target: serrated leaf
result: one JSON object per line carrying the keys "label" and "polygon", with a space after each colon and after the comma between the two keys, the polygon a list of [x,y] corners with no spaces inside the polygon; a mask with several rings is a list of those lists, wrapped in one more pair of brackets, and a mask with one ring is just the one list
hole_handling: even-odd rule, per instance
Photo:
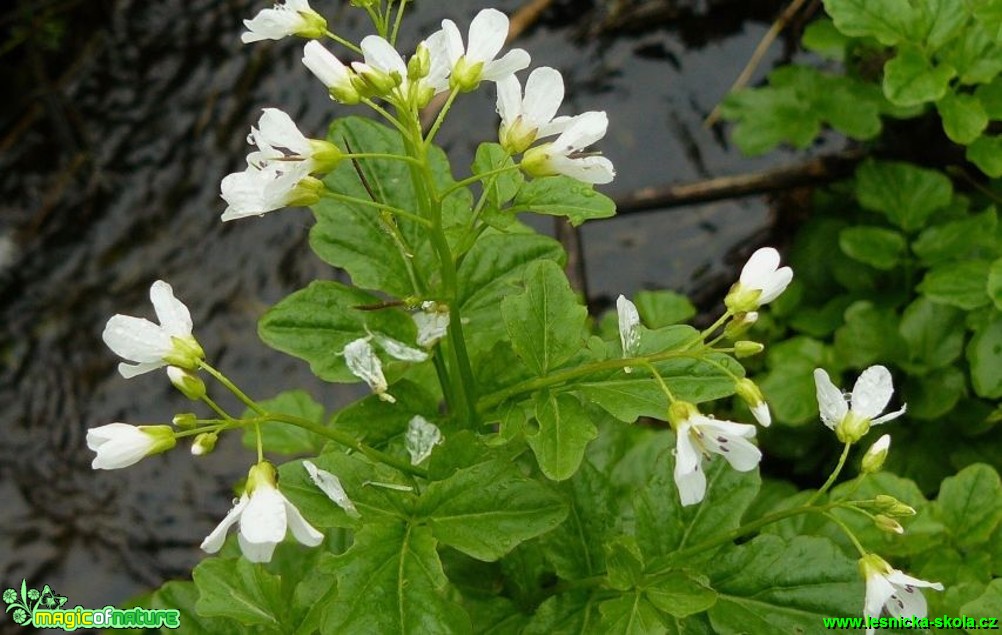
{"label": "serrated leaf", "polygon": [[728,119],[738,121],[733,133],[733,140],[743,153],[750,156],[760,155],[785,142],[801,148],[810,144],[820,132],[820,125],[816,117],[803,117],[804,113],[810,112],[809,104],[794,88],[777,88],[770,87],[761,89],[747,89],[731,93],[722,102],[722,115]]}
{"label": "serrated leaf", "polygon": [[906,249],[907,245],[905,238],[898,232],[879,227],[865,226],[852,226],[842,230],[839,235],[839,246],[845,254],[858,261],[882,270],[888,270],[896,266]]}
{"label": "serrated leaf", "polygon": [[645,598],[643,593],[637,592],[625,594],[617,598],[601,602],[598,607],[601,617],[596,628],[601,633],[611,635],[662,635],[667,633],[667,628],[662,619],[659,611]]}
{"label": "serrated leaf", "polygon": [[531,212],[548,215],[567,217],[572,225],[577,226],[587,220],[611,217],[615,215],[616,207],[612,199],[596,191],[589,185],[563,175],[536,179],[523,186],[513,203],[512,212]]}
{"label": "serrated leaf", "polygon": [[855,615],[860,610],[864,587],[856,563],[827,539],[800,536],[788,542],[774,536],[762,535],[743,545],[730,548],[709,563],[707,573],[718,596],[717,602],[709,609],[710,621],[718,635],[772,635],[776,633],[815,633],[823,617]]}
{"label": "serrated leaf", "polygon": [[934,52],[961,34],[969,19],[970,13],[964,3],[953,0],[922,0],[918,5],[920,17],[918,21],[916,34],[920,40],[924,41],[928,49]]}
{"label": "serrated leaf", "polygon": [[199,595],[196,585],[190,581],[171,581],[166,583],[153,593],[148,602],[144,602],[140,605],[147,609],[180,610],[184,633],[192,635],[240,635],[246,632],[247,627],[236,621],[222,618],[206,617],[199,614],[195,608]]}
{"label": "serrated leaf", "polygon": [[948,205],[954,193],[950,180],[941,172],[920,168],[908,163],[872,161],[868,159],[857,169],[855,190],[858,199],[865,208],[885,214],[889,220],[906,231],[913,231],[922,227],[929,216],[935,211]]}
{"label": "serrated leaf", "polygon": [[988,586],[982,594],[975,599],[961,606],[959,613],[965,616],[969,616],[975,618],[990,618],[995,620],[996,626],[1000,615],[1002,615],[1002,578],[995,578]]}
{"label": "serrated leaf", "polygon": [[402,635],[413,633],[446,634],[473,632],[469,618],[462,609],[447,596],[446,589],[448,583],[436,550],[436,543],[430,528],[403,524],[366,524],[355,536],[354,543],[347,553],[330,559],[329,571],[338,577],[338,597],[327,609],[322,631],[326,635],[339,635],[343,633],[394,633]]}
{"label": "serrated leaf", "polygon": [[514,350],[530,369],[539,375],[545,375],[567,360],[583,346],[583,331],[587,310],[580,303],[560,267],[552,261],[543,260],[530,263],[525,269],[522,282],[523,293],[506,296],[501,302],[501,313]]}
{"label": "serrated leaf", "polygon": [[987,292],[992,301],[997,309],[1002,310],[1002,257],[992,262],[989,272],[987,284]]}
{"label": "serrated leaf", "polygon": [[883,83],[884,94],[893,103],[900,106],[913,106],[942,99],[946,95],[950,81],[956,74],[955,68],[947,64],[933,64],[917,47],[903,46],[898,49],[896,56],[885,65]]}
{"label": "serrated leaf", "polygon": [[986,464],[976,464],[966,468],[954,476],[943,480],[937,500],[941,519],[959,547],[972,548],[985,543],[1002,521],[1002,483],[997,472]]}
{"label": "serrated leaf", "polygon": [[271,347],[309,362],[312,372],[321,379],[337,382],[351,382],[360,381],[346,367],[341,351],[350,341],[367,336],[366,327],[405,342],[413,342],[416,336],[414,324],[407,314],[398,310],[362,311],[356,308],[380,302],[379,298],[366,292],[331,281],[315,281],[305,288],[290,295],[271,308],[259,321],[258,329],[261,339]]}
{"label": "serrated leaf", "polygon": [[555,394],[546,392],[535,395],[535,413],[539,426],[538,432],[525,439],[535,455],[541,470],[548,478],[558,481],[565,480],[574,475],[581,463],[587,443],[597,436],[597,429],[592,422],[588,413],[576,398],[568,394]]}
{"label": "serrated leaf", "polygon": [[639,585],[643,579],[644,562],[638,545],[631,535],[621,535],[605,544],[605,555],[607,582],[612,589],[626,591]]}
{"label": "serrated leaf", "polygon": [[[673,477],[673,460],[663,456],[663,468],[657,470],[645,486],[633,496],[635,515],[635,535],[646,561],[668,556],[677,551],[711,540],[732,530],[739,525],[742,516],[757,494],[761,482],[757,471],[743,473],[733,470],[723,457],[716,456],[704,467],[707,480],[706,496],[700,504],[682,507]],[[707,557],[706,552],[697,557]]]}
{"label": "serrated leaf", "polygon": [[960,84],[967,85],[991,82],[1002,70],[1002,49],[999,45],[998,38],[992,34],[981,24],[976,22],[966,24],[961,37],[956,38],[936,54],[938,58],[956,70]]}
{"label": "serrated leaf", "polygon": [[975,392],[982,397],[992,399],[1002,398],[1002,365],[999,361],[1002,357],[1002,319],[996,315],[995,319],[977,331],[968,345],[966,354],[970,367],[971,379]]}
{"label": "serrated leaf", "polygon": [[988,126],[988,117],[982,105],[976,96],[968,94],[960,94],[949,92],[935,104],[942,119],[944,130],[949,138],[956,143],[965,145],[971,143],[981,135]]}
{"label": "serrated leaf", "polygon": [[801,42],[804,48],[832,60],[843,62],[850,39],[836,28],[832,20],[826,17],[812,20],[804,30]]}
{"label": "serrated leaf", "polygon": [[494,460],[458,470],[445,480],[430,483],[422,495],[415,513],[425,521],[439,541],[480,560],[493,561],[503,556],[520,543],[553,529],[567,516],[567,510],[559,496],[537,482],[526,477],[511,462]]}
{"label": "serrated leaf", "polygon": [[235,620],[246,625],[264,625],[276,627],[283,625],[285,605],[281,588],[281,578],[268,573],[265,569],[242,558],[233,559],[209,558],[200,563],[192,572],[193,580],[199,591],[199,598],[196,604],[198,614],[207,617],[221,617]]}
{"label": "serrated leaf", "polygon": [[987,293],[987,284],[990,262],[983,260],[953,262],[939,265],[928,271],[921,283],[917,286],[917,290],[933,301],[939,303],[958,307],[967,311],[989,304],[991,300]]}
{"label": "serrated leaf", "polygon": [[604,546],[607,538],[611,535],[620,505],[608,477],[593,466],[590,461],[585,460],[573,477],[559,484],[558,489],[563,495],[570,511],[565,521],[542,538],[542,544],[548,559],[553,565],[559,577],[565,580],[576,580],[600,574],[605,568],[605,555]]}
{"label": "serrated leaf", "polygon": [[891,46],[909,38],[909,24],[915,20],[915,10],[907,0],[824,0],[825,10],[832,18],[836,27],[844,34],[854,37],[873,37],[882,44]]}
{"label": "serrated leaf", "polygon": [[[328,440],[297,426],[280,422],[269,421],[260,425],[265,451],[288,455],[318,453]],[[272,399],[258,402],[259,406],[267,412],[284,414],[299,417],[320,424],[324,424],[324,407],[318,403],[304,390],[291,390],[280,394]],[[256,448],[257,437],[253,426],[247,426],[244,430],[242,441],[245,447]],[[254,413],[245,413],[245,417],[254,417]]]}
{"label": "serrated leaf", "polygon": [[570,591],[549,598],[541,604],[525,629],[522,635],[582,635],[588,632],[588,628],[593,626],[598,619],[597,610],[597,603],[588,592],[578,591]]}
{"label": "serrated leaf", "polygon": [[981,213],[962,219],[931,226],[924,230],[912,244],[912,249],[922,260],[925,264],[935,264],[942,261],[954,259],[958,260],[968,258],[981,252],[994,254],[998,248],[996,234],[998,223],[996,209],[992,206]]}
{"label": "serrated leaf", "polygon": [[673,571],[658,577],[654,582],[647,585],[644,590],[647,598],[653,605],[663,612],[677,618],[684,618],[707,610],[715,604],[717,597],[716,591],[709,587],[705,578],[698,579],[683,571]]}

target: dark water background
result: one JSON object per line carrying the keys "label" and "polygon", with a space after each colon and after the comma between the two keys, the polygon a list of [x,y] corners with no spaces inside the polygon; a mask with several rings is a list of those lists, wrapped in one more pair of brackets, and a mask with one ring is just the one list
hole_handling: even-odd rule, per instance
{"label": "dark water background", "polygon": [[[106,319],[115,313],[151,316],[147,295],[151,281],[163,277],[192,311],[197,336],[212,362],[258,399],[301,386],[332,409],[359,394],[351,388],[323,384],[312,377],[305,364],[270,350],[256,339],[256,319],[268,306],[315,278],[335,275],[307,250],[308,211],[292,210],[222,225],[218,185],[223,175],[243,168],[247,131],[265,105],[285,108],[308,136],[321,136],[332,114],[347,114],[301,66],[302,40],[240,45],[241,22],[269,3],[255,0],[21,0],[0,11],[0,70],[4,95],[0,111],[0,586],[49,584],[74,605],[103,606],[185,574],[203,556],[196,546],[229,508],[231,484],[244,475],[252,457],[235,438],[224,439],[214,455],[197,461],[183,449],[118,472],[92,472],[85,430],[109,422],[162,423],[191,408],[158,371],[127,382],[114,371],[117,361],[99,339]],[[679,0],[686,18],[601,37],[588,36],[615,0],[557,1],[517,43],[533,55],[533,65],[552,65],[564,73],[569,89],[566,113],[602,108],[610,113],[611,129],[601,148],[616,164],[620,177],[605,191],[614,196],[648,186],[748,171],[785,160],[781,154],[748,161],[700,122],[735,78],[782,2]],[[761,239],[770,217],[762,200],[748,199],[593,223],[582,231],[592,299],[650,288],[671,288],[692,293],[731,279],[734,267],[724,257],[734,247]],[[456,153],[455,171],[462,175],[477,143],[497,135],[492,89],[462,98],[438,140]],[[418,0],[400,41],[406,51],[449,16],[465,31],[472,14],[488,5],[513,13],[522,0]],[[360,12],[334,0],[314,0],[336,31],[358,39],[365,25]],[[783,54],[776,44],[759,75]]]}

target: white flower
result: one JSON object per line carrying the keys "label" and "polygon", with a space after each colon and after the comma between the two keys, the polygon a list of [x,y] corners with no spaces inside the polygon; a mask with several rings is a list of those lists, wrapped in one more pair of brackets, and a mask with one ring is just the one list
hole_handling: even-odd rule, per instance
{"label": "white flower", "polygon": [[171,449],[176,443],[174,432],[169,426],[134,426],[122,423],[113,423],[88,430],[86,439],[88,448],[97,453],[91,465],[93,469],[117,469],[131,466],[147,456]]}
{"label": "white flower", "polygon": [[130,378],[169,365],[177,366],[186,370],[195,369],[205,353],[192,335],[192,321],[187,307],[174,296],[172,288],[168,283],[158,280],[150,287],[150,298],[160,324],[155,324],[146,319],[118,314],[109,319],[102,335],[103,341],[117,355],[136,364],[119,363],[118,369],[124,378]]}
{"label": "white flower", "polygon": [[450,320],[450,314],[447,306],[431,301],[425,301],[421,306],[421,311],[413,314],[412,318],[418,330],[417,343],[420,347],[429,348],[446,336]]}
{"label": "white flower", "polygon": [[200,548],[209,553],[216,553],[222,547],[228,529],[239,521],[238,541],[243,554],[250,562],[270,562],[275,548],[284,538],[288,529],[298,541],[307,546],[318,546],[322,541],[324,536],[307,522],[295,506],[277,489],[275,469],[270,463],[261,462],[250,469],[244,494],[227,515],[202,543]]}
{"label": "white flower", "polygon": [[825,370],[819,368],[814,371],[817,397],[821,418],[825,425],[836,432],[837,437],[843,442],[856,442],[868,432],[871,425],[878,425],[898,417],[905,413],[906,405],[897,411],[877,417],[884,411],[893,393],[892,377],[888,369],[883,366],[875,365],[865,370],[857,380],[850,395],[844,395],[831,381]]}
{"label": "white flower", "polygon": [[310,7],[307,0],[286,0],[284,4],[277,4],[271,9],[261,10],[252,20],[244,20],[244,24],[248,31],[241,35],[242,43],[249,43],[268,39],[273,40],[278,40],[291,35],[296,35],[308,38],[319,38],[325,34],[327,23],[325,19]]}
{"label": "white flower", "polygon": [[[639,353],[640,339],[640,318],[636,306],[629,300],[622,295],[617,298],[618,325],[623,358],[635,357]],[[623,370],[627,373],[632,373],[632,368],[626,366]]]}
{"label": "white flower", "polygon": [[860,569],[865,579],[866,591],[864,615],[868,622],[867,635],[872,635],[876,629],[869,625],[870,620],[878,618],[885,607],[892,617],[913,617],[924,618],[927,614],[927,602],[918,588],[925,587],[941,591],[945,588],[941,583],[929,582],[909,576],[891,566],[876,554],[868,554],[859,560]]}
{"label": "white flower", "polygon": [[388,385],[382,370],[382,364],[369,341],[370,338],[359,338],[346,345],[342,352],[347,366],[350,372],[367,383],[375,394],[382,400],[391,403],[395,403],[395,398],[387,392]]}
{"label": "white flower", "polygon": [[375,333],[369,332],[370,337],[388,354],[398,360],[417,363],[428,360],[428,354],[424,351],[409,346],[399,341],[380,333]]}
{"label": "white flower", "polygon": [[704,499],[706,488],[706,478],[702,466],[703,458],[715,453],[723,456],[734,469],[743,472],[753,470],[761,460],[761,451],[749,441],[756,433],[756,426],[714,419],[703,415],[693,406],[684,402],[676,402],[671,406],[669,415],[677,434],[675,454],[676,458],[674,478],[679,491],[681,501],[684,506],[696,504]]}
{"label": "white flower", "polygon": [[247,139],[250,144],[257,146],[258,150],[248,155],[247,159],[248,165],[260,171],[273,167],[279,170],[295,169],[310,173],[328,172],[334,169],[341,160],[341,153],[337,146],[327,141],[306,138],[286,112],[275,108],[264,108],[257,127],[252,127]]}
{"label": "white flower", "polygon": [[311,462],[306,460],[303,465],[314,484],[334,503],[348,514],[351,518],[359,518],[360,515],[355,506],[346,493],[340,481],[334,474],[319,468]]}
{"label": "white flower", "polygon": [[549,67],[541,67],[532,71],[526,83],[524,97],[519,79],[514,74],[497,82],[497,111],[501,118],[499,133],[500,144],[509,152],[515,154],[523,152],[537,139],[561,133],[572,120],[571,117],[554,117],[564,98],[565,92],[563,78],[557,70]]}
{"label": "white flower", "polygon": [[531,148],[525,152],[521,164],[524,171],[536,177],[562,174],[586,183],[603,184],[611,182],[615,176],[615,171],[611,162],[606,158],[595,153],[584,153],[584,149],[604,137],[608,126],[608,119],[605,112],[594,111],[575,116],[565,123],[564,128],[555,141]]}
{"label": "white flower", "polygon": [[759,248],[750,258],[743,268],[739,280],[731,289],[725,299],[725,304],[733,313],[741,313],[753,311],[777,298],[785,290],[792,280],[793,272],[790,267],[779,267],[780,259],[778,251],[773,248]]}
{"label": "white flower", "polygon": [[454,87],[464,91],[475,90],[481,81],[499,81],[527,67],[530,62],[529,54],[521,49],[513,49],[500,59],[495,59],[505,43],[509,30],[509,19],[505,14],[495,9],[484,9],[475,16],[470,25],[468,36],[468,46],[464,46],[461,34],[455,23],[449,19],[442,21],[442,31],[445,35],[445,46],[452,69],[450,84]]}
{"label": "white flower", "polygon": [[447,76],[449,69],[446,63],[443,36],[440,31],[419,44],[415,56],[415,75],[410,77],[408,65],[392,45],[382,37],[374,35],[366,36],[361,43],[364,61],[351,63],[354,71],[378,96],[393,96],[402,102],[413,100],[419,108],[425,106],[435,94],[442,92],[448,88]]}
{"label": "white flower", "polygon": [[419,415],[415,415],[409,422],[405,438],[406,447],[411,457],[411,463],[416,466],[429,457],[435,446],[443,443],[443,437],[439,428]]}
{"label": "white flower", "polygon": [[320,198],[320,193],[324,187],[321,181],[308,175],[310,166],[301,160],[287,164],[271,164],[263,170],[251,165],[243,172],[228,174],[221,183],[221,195],[228,205],[221,218],[224,222],[250,216],[259,216],[265,213],[289,206],[307,206],[315,204]]}
{"label": "white flower", "polygon": [[360,96],[352,81],[353,73],[320,43],[315,40],[310,40],[304,47],[303,63],[325,86],[332,98],[347,105],[359,104]]}

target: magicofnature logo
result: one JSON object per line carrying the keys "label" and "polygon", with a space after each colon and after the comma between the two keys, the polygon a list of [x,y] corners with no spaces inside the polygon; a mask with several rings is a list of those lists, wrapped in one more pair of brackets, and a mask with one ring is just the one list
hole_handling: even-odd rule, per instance
{"label": "magicofnature logo", "polygon": [[60,628],[66,631],[73,631],[79,628],[167,628],[174,629],[180,627],[180,612],[175,609],[147,609],[139,607],[127,609],[118,609],[112,606],[106,606],[101,609],[90,609],[79,606],[64,610],[68,598],[56,594],[48,585],[44,585],[41,591],[27,587],[26,580],[22,579],[19,591],[10,587],[3,591],[2,599],[6,606],[5,613],[10,614],[12,620],[19,625],[40,628]]}

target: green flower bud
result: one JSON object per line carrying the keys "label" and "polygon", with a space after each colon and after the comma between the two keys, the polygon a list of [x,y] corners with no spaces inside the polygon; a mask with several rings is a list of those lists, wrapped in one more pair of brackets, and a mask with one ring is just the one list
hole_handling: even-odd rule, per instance
{"label": "green flower bud", "polygon": [[760,353],[766,348],[763,344],[758,342],[746,340],[736,341],[734,346],[735,352],[735,356],[739,359],[750,357]]}
{"label": "green flower bud", "polygon": [[187,370],[182,369],[175,366],[168,366],[167,371],[168,376],[171,382],[180,392],[193,401],[200,401],[206,394],[206,387],[204,382],[195,374]]}
{"label": "green flower bud", "polygon": [[287,202],[287,206],[300,206],[307,207],[318,203],[325,188],[323,182],[313,177],[307,176],[302,179],[298,183],[289,194]]}
{"label": "green flower bud", "polygon": [[304,38],[313,39],[319,39],[325,36],[327,29],[327,21],[323,16],[311,10],[312,11],[300,11],[299,14],[303,21],[301,26],[294,34]]}
{"label": "green flower bud", "polygon": [[340,163],[344,155],[336,145],[327,141],[314,139],[310,139],[311,157],[315,165],[314,173],[323,174],[333,171]]}
{"label": "green flower bud", "polygon": [[193,428],[197,425],[198,417],[193,413],[181,413],[174,416],[172,421],[175,426],[182,429],[188,429]]}
{"label": "green flower bud", "polygon": [[425,77],[429,74],[431,67],[431,56],[427,45],[422,42],[418,47],[414,55],[407,62],[408,78],[413,81],[419,80]]}
{"label": "green flower bud", "polygon": [[861,473],[868,474],[878,472],[881,468],[887,456],[891,439],[889,435],[885,434],[878,439],[868,450],[862,459],[861,466]]}
{"label": "green flower bud", "polygon": [[874,519],[875,526],[882,531],[889,533],[901,534],[905,533],[903,527],[895,520],[883,514],[878,514]]}
{"label": "green flower bud", "polygon": [[214,449],[218,440],[218,434],[214,432],[210,432],[197,435],[194,440],[191,449],[192,455],[201,456],[211,453]]}

